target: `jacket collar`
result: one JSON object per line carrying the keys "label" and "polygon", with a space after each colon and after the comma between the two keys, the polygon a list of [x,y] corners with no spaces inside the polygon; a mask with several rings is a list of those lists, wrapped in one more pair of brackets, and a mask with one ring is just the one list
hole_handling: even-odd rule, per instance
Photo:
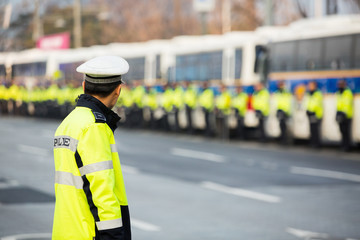
{"label": "jacket collar", "polygon": [[101,101],[94,97],[90,95],[86,94],[82,94],[78,97],[77,101],[77,105],[75,106],[90,108],[94,114],[96,119],[97,119],[99,113],[103,115],[104,118],[100,118],[104,121],[101,122],[105,122],[112,130],[114,132],[117,127],[117,124],[120,119],[120,117],[114,112],[103,104]]}

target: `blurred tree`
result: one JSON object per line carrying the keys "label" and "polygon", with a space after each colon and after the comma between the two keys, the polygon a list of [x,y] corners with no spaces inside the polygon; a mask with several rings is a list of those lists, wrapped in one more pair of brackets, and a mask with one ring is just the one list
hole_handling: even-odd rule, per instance
{"label": "blurred tree", "polygon": [[232,7],[232,30],[247,30],[247,31],[256,29],[256,28],[262,24],[262,20],[257,10],[257,0],[244,0],[240,1],[234,1]]}
{"label": "blurred tree", "polygon": [[[117,42],[129,42],[146,41],[152,39],[168,39],[180,35],[198,35],[202,34],[200,14],[193,10],[193,0],[123,0],[119,1],[107,0],[82,0],[82,45],[87,46]],[[13,18],[9,29],[0,29],[0,51],[11,50],[18,50],[35,47],[35,43],[31,38],[33,30],[33,20],[34,4],[33,0],[20,0],[13,7],[14,11]],[[73,37],[73,0],[40,0],[41,5],[40,11],[45,35],[63,32],[70,32]],[[253,30],[263,25],[265,16],[265,0],[230,0],[232,6],[231,11],[231,31]],[[313,16],[312,7],[313,1],[305,0],[272,0],[273,21],[275,25],[285,25],[295,20]],[[360,13],[360,0],[324,0],[324,3],[328,3],[328,12],[341,14],[346,13]],[[207,14],[207,33],[212,34],[222,34],[222,0],[216,0],[216,6],[214,11]],[[11,0],[0,1],[0,7],[9,2]]]}

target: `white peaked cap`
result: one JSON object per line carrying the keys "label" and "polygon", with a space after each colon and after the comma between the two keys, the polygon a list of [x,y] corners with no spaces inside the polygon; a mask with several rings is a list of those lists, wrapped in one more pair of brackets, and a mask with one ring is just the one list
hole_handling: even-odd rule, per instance
{"label": "white peaked cap", "polygon": [[99,56],[87,61],[76,68],[76,71],[93,77],[105,77],[122,75],[128,72],[129,70],[129,66],[128,62],[124,59],[118,56]]}

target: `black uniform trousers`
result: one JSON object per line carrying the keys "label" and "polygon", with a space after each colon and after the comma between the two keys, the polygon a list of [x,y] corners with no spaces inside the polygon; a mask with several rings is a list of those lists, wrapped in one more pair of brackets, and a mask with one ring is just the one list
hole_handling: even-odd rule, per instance
{"label": "black uniform trousers", "polygon": [[341,142],[341,146],[342,150],[347,151],[349,151],[351,147],[351,125],[352,119],[345,118],[344,120],[339,123],[339,126],[342,137]]}
{"label": "black uniform trousers", "polygon": [[262,142],[266,142],[267,140],[266,134],[265,131],[265,121],[266,117],[263,115],[261,111],[257,110],[256,111],[256,115],[259,121],[258,127],[259,135],[259,140]]}
{"label": "black uniform trousers", "polygon": [[186,114],[187,122],[188,126],[187,124],[187,129],[189,134],[193,134],[194,129],[193,131],[192,120],[192,108],[188,105],[186,105]]}
{"label": "black uniform trousers", "polygon": [[288,139],[287,138],[287,121],[288,117],[286,113],[282,110],[278,110],[277,113],[277,118],[279,122],[280,132],[279,140],[281,144],[286,144]]}
{"label": "black uniform trousers", "polygon": [[244,116],[241,116],[237,108],[236,111],[237,121],[236,138],[241,139],[245,139],[245,133],[244,120]]}
{"label": "black uniform trousers", "polygon": [[210,118],[210,114],[211,114],[209,110],[203,107],[202,109],[203,109],[205,120],[205,136],[212,136],[213,134],[213,132],[211,127]]}

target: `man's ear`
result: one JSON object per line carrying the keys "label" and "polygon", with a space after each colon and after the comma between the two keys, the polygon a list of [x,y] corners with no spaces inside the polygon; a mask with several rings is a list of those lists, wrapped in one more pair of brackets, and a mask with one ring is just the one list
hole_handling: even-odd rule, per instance
{"label": "man's ear", "polygon": [[82,85],[84,91],[85,93],[85,80],[84,82],[83,80]]}
{"label": "man's ear", "polygon": [[120,95],[121,89],[121,84],[119,84],[119,85],[115,90],[117,95]]}

